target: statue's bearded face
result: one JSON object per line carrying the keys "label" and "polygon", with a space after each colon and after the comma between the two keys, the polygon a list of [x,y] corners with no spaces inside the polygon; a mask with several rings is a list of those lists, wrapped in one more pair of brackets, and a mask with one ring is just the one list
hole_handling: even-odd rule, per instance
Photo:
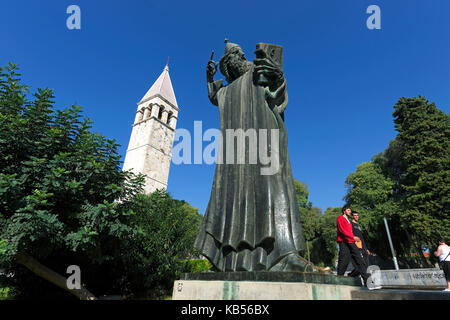
{"label": "statue's bearded face", "polygon": [[223,72],[228,82],[232,82],[233,81],[241,76],[250,69],[251,63],[246,59],[244,54],[241,49],[227,55],[224,62],[225,68],[224,72]]}

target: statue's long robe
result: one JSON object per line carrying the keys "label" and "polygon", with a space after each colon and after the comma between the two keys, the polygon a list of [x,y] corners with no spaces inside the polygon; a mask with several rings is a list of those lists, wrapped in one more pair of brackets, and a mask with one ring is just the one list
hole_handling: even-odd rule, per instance
{"label": "statue's long robe", "polygon": [[304,249],[304,241],[296,198],[292,173],[287,150],[287,134],[282,114],[287,104],[287,96],[285,82],[276,93],[253,83],[253,68],[237,79],[225,86],[219,81],[208,83],[209,96],[212,103],[218,106],[220,117],[220,129],[222,134],[221,149],[225,153],[227,149],[226,129],[257,129],[267,129],[267,141],[270,141],[271,129],[279,129],[279,171],[272,175],[262,175],[259,154],[257,164],[249,164],[248,152],[250,148],[246,145],[246,164],[226,164],[226,154],[223,155],[223,163],[217,162],[211,195],[201,228],[194,245],[214,266],[219,271],[245,271],[268,270],[289,253],[297,253]]}

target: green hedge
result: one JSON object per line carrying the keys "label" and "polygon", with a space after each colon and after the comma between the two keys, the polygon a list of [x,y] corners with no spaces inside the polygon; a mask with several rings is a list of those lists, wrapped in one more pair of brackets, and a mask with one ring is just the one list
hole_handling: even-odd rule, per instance
{"label": "green hedge", "polygon": [[1,287],[0,290],[0,300],[13,300],[15,296],[14,292],[11,288],[7,287]]}
{"label": "green hedge", "polygon": [[186,260],[181,260],[180,263],[182,266],[182,273],[198,273],[209,270],[212,266],[212,265],[208,260],[204,259],[184,259]]}

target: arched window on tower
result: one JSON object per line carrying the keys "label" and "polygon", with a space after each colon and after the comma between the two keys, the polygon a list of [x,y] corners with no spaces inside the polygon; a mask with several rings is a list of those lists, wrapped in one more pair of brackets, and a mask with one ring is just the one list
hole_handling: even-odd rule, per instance
{"label": "arched window on tower", "polygon": [[150,118],[153,105],[151,103],[148,107],[148,114],[147,118]]}
{"label": "arched window on tower", "polygon": [[164,108],[161,106],[159,110],[158,117],[158,118],[160,121],[162,117],[162,113],[164,109]]}
{"label": "arched window on tower", "polygon": [[141,120],[146,120],[150,117],[151,111],[151,107],[150,105],[144,108],[143,119]]}
{"label": "arched window on tower", "polygon": [[167,124],[169,124],[170,120],[173,115],[173,112],[170,111],[168,114],[167,120]]}

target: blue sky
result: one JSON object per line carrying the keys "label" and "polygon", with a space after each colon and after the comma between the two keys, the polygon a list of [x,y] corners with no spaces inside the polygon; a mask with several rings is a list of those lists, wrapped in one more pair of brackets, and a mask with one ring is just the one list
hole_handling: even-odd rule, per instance
{"label": "blue sky", "polygon": [[[263,42],[284,46],[284,70],[288,85],[289,101],[285,116],[289,137],[289,151],[294,177],[308,185],[312,204],[324,209],[345,204],[342,199],[346,192],[345,179],[361,163],[370,160],[373,155],[384,150],[395,135],[392,116],[393,106],[400,97],[423,95],[449,113],[450,99],[450,28],[448,22],[450,0],[417,1],[352,0],[326,1],[322,0],[272,1],[104,1],[72,0],[32,1],[2,1],[0,5],[0,66],[10,61],[20,65],[24,81],[33,91],[40,87],[54,88],[58,109],[74,104],[83,105],[85,115],[94,120],[94,130],[119,142],[121,155],[125,155],[138,102],[161,73],[169,56],[171,78],[180,110],[177,127],[193,131],[194,121],[203,121],[203,130],[219,127],[218,110],[208,101],[205,79],[205,66],[213,49],[218,60],[224,51],[224,38],[241,45],[248,59],[252,60],[256,43]],[[209,199],[215,165],[171,165],[168,190],[176,199],[184,199],[204,213]],[[81,8],[81,30],[69,30],[66,26],[66,9],[73,3]],[[366,27],[367,7],[374,4],[381,8],[381,30],[370,30]]]}

